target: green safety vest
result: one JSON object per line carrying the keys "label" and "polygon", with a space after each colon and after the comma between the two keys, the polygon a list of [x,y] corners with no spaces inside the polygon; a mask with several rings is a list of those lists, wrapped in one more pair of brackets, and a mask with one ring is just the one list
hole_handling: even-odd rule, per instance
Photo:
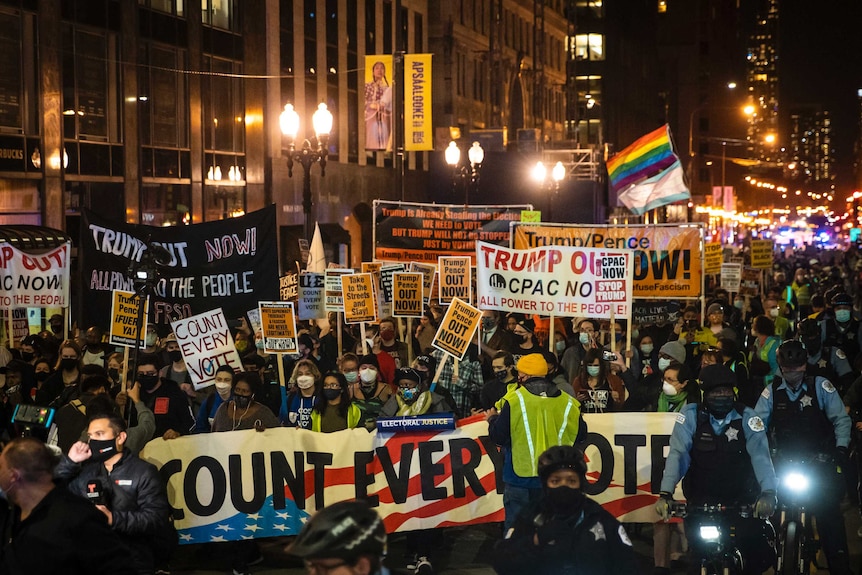
{"label": "green safety vest", "polygon": [[580,405],[577,400],[565,393],[555,397],[537,396],[520,388],[506,396],[510,406],[511,450],[514,472],[521,477],[537,477],[537,459],[548,447],[559,445],[573,445],[578,434],[580,415]]}
{"label": "green safety vest", "polygon": [[[350,429],[356,428],[361,418],[361,410],[357,405],[351,402],[348,410],[347,419],[347,428]],[[321,432],[321,415],[317,409],[312,409],[311,416],[311,431]],[[338,407],[336,406],[328,406],[331,407]]]}

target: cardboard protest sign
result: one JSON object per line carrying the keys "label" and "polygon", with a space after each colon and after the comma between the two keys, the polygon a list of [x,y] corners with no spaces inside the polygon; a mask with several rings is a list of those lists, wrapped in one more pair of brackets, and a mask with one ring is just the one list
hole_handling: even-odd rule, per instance
{"label": "cardboard protest sign", "polygon": [[195,389],[199,389],[213,384],[216,370],[220,365],[226,365],[235,370],[242,370],[242,364],[229,329],[222,308],[172,322],[171,326],[176,337]]}
{"label": "cardboard protest sign", "polygon": [[716,274],[721,272],[721,267],[723,259],[723,249],[721,243],[718,242],[704,243],[704,274]]}
{"label": "cardboard protest sign", "polygon": [[399,272],[393,274],[392,290],[393,294],[392,309],[392,315],[395,317],[421,317],[423,314],[423,275],[418,272]]}
{"label": "cardboard protest sign", "polygon": [[325,278],[323,273],[309,272],[304,272],[299,275],[297,310],[297,315],[300,320],[304,320],[321,319],[326,317],[326,312],[324,304],[324,298]]}
{"label": "cardboard protest sign", "polygon": [[480,308],[531,314],[601,318],[625,318],[631,315],[632,294],[633,250],[618,250],[557,246],[518,250],[477,242],[477,276],[478,304]]}
{"label": "cardboard protest sign", "polygon": [[44,252],[24,252],[7,243],[0,245],[0,308],[10,309],[17,307],[66,307],[70,306],[69,293],[69,269],[71,245],[65,244]]}
{"label": "cardboard protest sign", "polygon": [[742,265],[737,263],[724,263],[721,267],[721,274],[720,279],[721,283],[721,287],[731,293],[736,293],[740,291],[742,275]]}
{"label": "cardboard protest sign", "polygon": [[[126,347],[135,347],[135,340],[137,335],[138,307],[139,301],[134,292],[128,292],[120,290],[114,290],[112,300],[111,322],[109,334],[109,344]],[[140,349],[146,347],[144,339],[146,332],[146,309],[148,309],[148,301],[144,305],[143,324],[141,325],[139,345]]]}
{"label": "cardboard protest sign", "polygon": [[406,265],[401,263],[382,266],[380,270],[380,276],[381,298],[384,303],[391,303],[393,298],[393,287],[392,289],[393,274],[406,271]]}
{"label": "cardboard protest sign", "polygon": [[419,272],[423,274],[423,291],[424,305],[428,305],[429,301],[432,296],[432,290],[436,272],[436,265],[424,264],[417,262],[411,262],[410,265],[409,271],[414,272]]}
{"label": "cardboard protest sign", "polygon": [[324,279],[325,312],[342,312],[344,308],[343,301],[341,276],[354,273],[353,269],[345,268],[330,268],[325,270]]}
{"label": "cardboard protest sign", "polygon": [[298,298],[298,278],[299,274],[295,272],[290,272],[283,275],[279,278],[279,299],[282,301],[291,301],[296,302]]}
{"label": "cardboard protest sign", "polygon": [[357,274],[347,274],[340,276],[343,294],[345,323],[352,324],[377,321],[376,294],[374,276],[370,273],[361,273]]}
{"label": "cardboard protest sign", "polygon": [[751,267],[757,269],[767,269],[771,268],[773,264],[774,244],[773,240],[751,240],[751,249],[750,253],[751,259]]}
{"label": "cardboard protest sign", "polygon": [[454,298],[448,308],[432,341],[432,346],[453,356],[460,360],[464,357],[481,319],[481,311],[458,298]]}
{"label": "cardboard protest sign", "polygon": [[755,297],[760,296],[761,288],[761,277],[762,273],[760,270],[747,267],[743,269],[739,294]]}
{"label": "cardboard protest sign", "polygon": [[439,300],[441,304],[448,303],[456,297],[468,303],[472,301],[471,284],[471,262],[469,257],[457,256],[441,256],[438,260],[438,270]]}
{"label": "cardboard protest sign", "polygon": [[264,344],[264,352],[269,353],[293,353],[298,351],[294,309],[293,302],[259,302],[259,313]]}

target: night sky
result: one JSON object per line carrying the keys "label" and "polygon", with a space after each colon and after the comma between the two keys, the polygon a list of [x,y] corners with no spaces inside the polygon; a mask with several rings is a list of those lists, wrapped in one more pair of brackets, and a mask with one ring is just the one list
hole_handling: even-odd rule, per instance
{"label": "night sky", "polygon": [[780,46],[779,59],[780,105],[785,113],[780,112],[783,123],[787,120],[786,112],[797,104],[821,104],[823,109],[829,111],[833,120],[833,146],[836,152],[837,185],[841,191],[854,188],[852,161],[853,145],[858,136],[859,106],[855,92],[862,87],[862,3],[858,0],[847,0],[820,2],[789,0],[780,3]]}

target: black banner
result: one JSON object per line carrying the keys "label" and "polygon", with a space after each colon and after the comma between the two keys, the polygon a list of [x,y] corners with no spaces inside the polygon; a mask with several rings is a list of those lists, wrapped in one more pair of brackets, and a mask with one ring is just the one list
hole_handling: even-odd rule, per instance
{"label": "black banner", "polygon": [[680,315],[680,304],[675,301],[648,301],[642,300],[633,302],[633,321],[641,325],[651,325],[656,323],[662,319],[669,323],[673,323],[677,321]]}
{"label": "black banner", "polygon": [[439,256],[469,256],[475,260],[475,242],[479,240],[503,246],[509,246],[510,229],[509,222],[521,220],[521,210],[532,210],[531,205],[504,205],[500,206],[484,205],[471,206],[391,202],[376,200],[374,204],[375,260],[382,261],[422,262],[436,264]]}
{"label": "black banner", "polygon": [[257,308],[259,301],[279,300],[279,286],[275,206],[270,206],[241,217],[186,226],[158,227],[120,223],[105,219],[88,210],[84,210],[81,229],[80,262],[83,299],[81,326],[97,325],[106,328],[110,323],[111,298],[112,290],[134,291],[133,281],[127,276],[130,261],[139,261],[147,248],[147,240],[164,248],[171,256],[170,264],[160,269],[160,279],[150,299],[149,319],[163,336],[170,331],[170,322],[221,307],[228,319],[242,317],[248,310]]}

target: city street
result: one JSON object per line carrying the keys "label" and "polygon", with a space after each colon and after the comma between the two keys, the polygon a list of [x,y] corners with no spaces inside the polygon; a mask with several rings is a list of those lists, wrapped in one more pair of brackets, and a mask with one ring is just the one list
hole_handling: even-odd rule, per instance
{"label": "city street", "polygon": [[[433,563],[438,573],[448,575],[482,575],[495,573],[490,565],[494,544],[498,537],[500,528],[495,524],[446,529],[445,550],[441,553],[442,559]],[[216,575],[230,572],[230,558],[224,554],[223,549],[212,545],[193,545],[181,547],[173,564],[174,575]],[[298,575],[305,572],[298,562],[287,557],[283,551],[290,538],[274,538],[260,541],[264,562],[250,569],[256,575]],[[641,529],[634,529],[628,524],[627,528],[639,559],[640,573],[650,575],[653,566],[651,525],[643,525]],[[856,510],[847,510],[845,514],[852,566],[856,574],[862,572],[862,542],[855,533],[862,523]],[[390,537],[390,548],[387,564],[394,573],[405,574],[404,566],[408,559],[404,553],[404,536],[397,534]],[[673,575],[685,573],[685,564],[678,564],[672,570]]]}

